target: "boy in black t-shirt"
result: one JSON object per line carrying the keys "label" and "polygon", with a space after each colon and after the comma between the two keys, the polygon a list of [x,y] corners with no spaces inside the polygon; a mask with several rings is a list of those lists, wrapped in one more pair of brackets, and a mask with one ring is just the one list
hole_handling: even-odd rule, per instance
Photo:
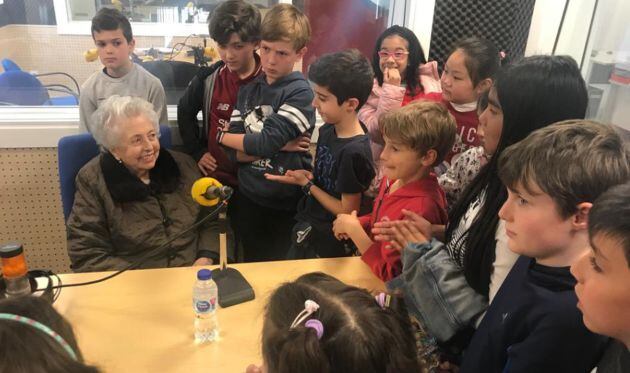
{"label": "boy in black t-shirt", "polygon": [[309,79],[313,84],[315,95],[313,105],[319,112],[325,123],[319,130],[315,162],[313,172],[305,170],[289,170],[283,175],[265,174],[266,179],[301,186],[305,194],[299,203],[296,217],[297,223],[292,230],[292,245],[288,255],[290,259],[345,256],[352,253],[343,242],[336,239],[332,231],[332,223],[337,214],[359,211],[362,204],[363,193],[369,186],[375,174],[366,127],[357,119],[357,112],[366,101],[372,89],[373,72],[367,59],[356,50],[348,50],[341,52],[328,54],[323,56],[310,66]]}

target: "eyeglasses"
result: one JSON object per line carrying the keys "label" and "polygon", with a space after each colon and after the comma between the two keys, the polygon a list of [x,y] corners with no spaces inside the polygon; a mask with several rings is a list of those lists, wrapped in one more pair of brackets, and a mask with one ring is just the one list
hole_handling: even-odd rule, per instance
{"label": "eyeglasses", "polygon": [[392,57],[396,60],[398,60],[403,59],[407,54],[408,56],[409,52],[398,51],[392,52],[382,50],[378,52],[379,57],[382,58],[387,58],[391,56]]}

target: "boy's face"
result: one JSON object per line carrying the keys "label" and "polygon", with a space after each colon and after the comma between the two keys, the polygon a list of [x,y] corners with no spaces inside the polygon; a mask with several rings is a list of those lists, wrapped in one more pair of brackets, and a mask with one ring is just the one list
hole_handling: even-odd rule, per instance
{"label": "boy's face", "polygon": [[384,173],[387,178],[392,181],[400,179],[405,183],[419,179],[422,175],[425,168],[423,162],[423,157],[419,155],[417,151],[399,141],[384,136],[385,144],[380,156],[381,164]]}
{"label": "boy's face", "polygon": [[133,52],[135,45],[135,40],[133,39],[129,43],[125,38],[121,29],[120,28],[115,30],[103,30],[99,32],[94,32],[93,36],[101,63],[106,67],[108,72],[115,72],[122,68],[129,67],[132,63],[128,56]]}
{"label": "boy's face", "polygon": [[238,74],[243,74],[248,72],[255,63],[255,59],[253,54],[259,43],[243,42],[237,33],[232,33],[227,44],[218,44],[218,52],[222,61],[224,61],[229,70]]}
{"label": "boy's face", "polygon": [[333,94],[325,87],[313,83],[312,87],[314,92],[314,98],[312,103],[313,107],[317,110],[325,123],[335,124],[340,122],[347,110],[347,101],[338,106],[337,97]]}
{"label": "boy's face", "polygon": [[477,93],[476,91],[465,64],[465,53],[459,49],[452,53],[446,62],[444,68],[441,78],[442,93],[444,100],[458,104],[463,104],[472,102],[477,100]]}
{"label": "boy's face", "polygon": [[531,182],[532,194],[528,193],[520,184],[513,189],[508,189],[508,198],[499,212],[499,217],[506,221],[506,233],[508,237],[508,245],[510,250],[518,254],[535,258],[543,264],[557,266],[567,266],[572,263],[561,263],[564,257],[568,257],[568,250],[576,245],[575,239],[576,229],[573,222],[574,215],[565,219],[561,216],[557,205],[551,197],[540,190],[538,186]]}
{"label": "boy's face", "polygon": [[292,72],[295,63],[301,59],[306,51],[306,47],[296,52],[292,43],[288,41],[267,41],[263,40],[261,43],[260,55],[262,68],[266,75],[267,81],[270,84]]}
{"label": "boy's face", "polygon": [[592,249],[571,266],[571,272],[577,281],[575,289],[579,301],[578,308],[582,311],[584,324],[593,332],[613,337],[627,344],[630,342],[630,268],[619,239],[602,234],[596,234],[592,239]]}

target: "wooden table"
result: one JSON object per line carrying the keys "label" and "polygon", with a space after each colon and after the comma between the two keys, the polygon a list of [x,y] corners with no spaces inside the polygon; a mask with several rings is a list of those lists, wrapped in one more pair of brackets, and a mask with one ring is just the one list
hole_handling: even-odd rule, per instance
{"label": "wooden table", "polygon": [[[248,364],[261,362],[260,343],[263,317],[262,312],[271,291],[284,282],[293,280],[303,274],[315,271],[321,271],[334,276],[347,283],[373,290],[383,290],[383,284],[358,257],[346,258],[322,259],[243,264],[232,265],[241,272],[254,288],[256,300],[219,310],[220,341],[200,346],[193,344],[193,333],[192,288],[197,270],[202,267],[194,267],[130,271],[103,283],[79,287],[64,288],[55,306],[73,325],[80,346],[87,362],[99,366],[105,372],[244,372]],[[82,274],[66,274],[61,276],[63,283],[73,283],[97,279],[107,272]]]}

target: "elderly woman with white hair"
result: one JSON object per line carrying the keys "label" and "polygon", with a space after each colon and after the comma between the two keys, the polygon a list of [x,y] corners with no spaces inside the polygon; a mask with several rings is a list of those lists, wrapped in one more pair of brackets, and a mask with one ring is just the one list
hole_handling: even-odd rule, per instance
{"label": "elderly woman with white hair", "polygon": [[201,217],[201,207],[191,199],[190,191],[192,185],[201,175],[193,159],[184,154],[160,148],[158,117],[151,104],[141,98],[113,96],[104,102],[97,113],[98,122],[93,132],[94,137],[104,151],[85,165],[77,174],[75,201],[67,223],[68,250],[72,269],[77,272],[119,270],[151,252],[156,253],[136,268],[149,268],[212,264],[218,261],[218,237],[211,227],[204,226],[181,236],[160,252],[155,250],[174,236],[188,228]]}

